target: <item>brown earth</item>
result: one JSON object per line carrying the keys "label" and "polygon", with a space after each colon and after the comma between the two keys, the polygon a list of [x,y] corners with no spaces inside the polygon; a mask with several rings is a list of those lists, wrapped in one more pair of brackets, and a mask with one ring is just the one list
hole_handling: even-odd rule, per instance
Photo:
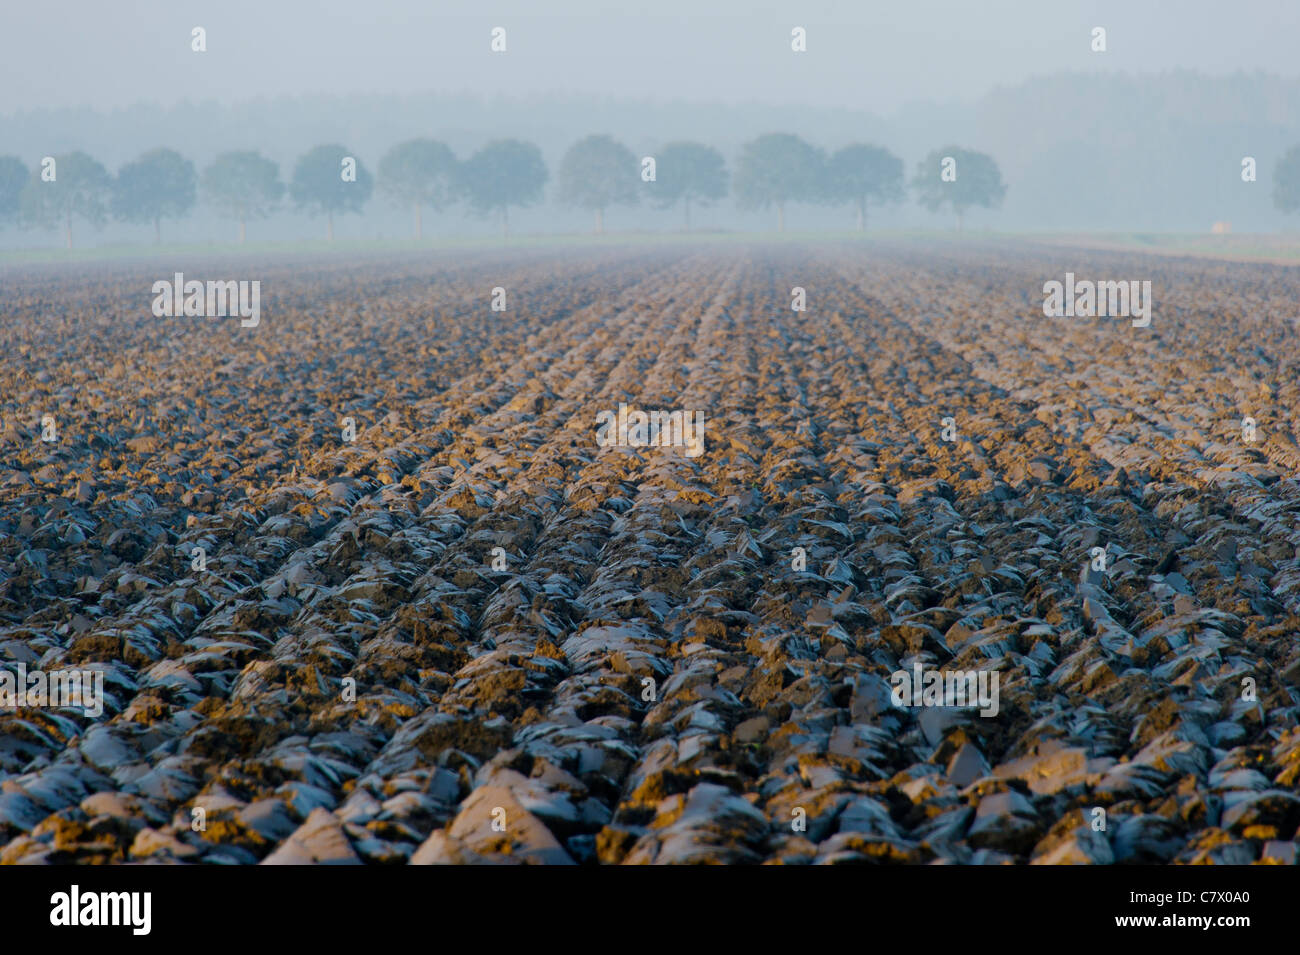
{"label": "brown earth", "polygon": [[[506,250],[352,261],[248,260],[31,268],[6,275],[0,306],[0,659],[10,669],[102,668],[106,711],[0,706],[0,862],[371,862],[1295,862],[1300,808],[1300,514],[1296,268],[1002,244],[931,249],[863,244]],[[1151,280],[1155,305],[1150,329],[1118,319],[1044,319],[1042,284],[1064,276]],[[179,270],[194,279],[260,279],[262,322],[151,316],[152,283]],[[890,675],[917,662],[946,670],[997,670],[999,712],[892,705]],[[596,415],[623,402],[636,409],[703,411],[706,449],[597,447]],[[792,287],[807,289],[807,311],[790,311]],[[59,440],[41,441],[42,416],[54,417]],[[489,309],[493,287],[507,289],[507,311]]]}

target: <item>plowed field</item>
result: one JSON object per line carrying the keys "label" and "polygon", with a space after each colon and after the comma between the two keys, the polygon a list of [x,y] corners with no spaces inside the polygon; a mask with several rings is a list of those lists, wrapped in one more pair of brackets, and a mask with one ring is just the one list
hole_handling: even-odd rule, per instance
{"label": "plowed field", "polygon": [[[0,293],[0,661],[9,669],[103,671],[105,710],[0,705],[0,862],[363,862],[1245,862],[1294,859],[1300,811],[1300,429],[1297,268],[1007,245],[788,244],[509,250],[331,261],[229,259],[11,271]],[[1044,318],[1043,283],[1065,274],[1152,281],[1153,320]],[[153,317],[151,284],[183,269],[187,278],[261,280],[261,320]],[[597,414],[619,408],[702,413],[704,449],[598,445]],[[998,673],[998,712],[891,700],[893,674],[921,667]],[[806,311],[791,311],[793,287],[806,290]]]}

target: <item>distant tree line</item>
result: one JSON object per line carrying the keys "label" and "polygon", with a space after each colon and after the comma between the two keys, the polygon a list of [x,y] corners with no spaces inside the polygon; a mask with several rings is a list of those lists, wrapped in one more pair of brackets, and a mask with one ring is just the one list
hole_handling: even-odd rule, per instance
{"label": "distant tree line", "polygon": [[[333,239],[334,216],[362,210],[374,192],[411,212],[415,237],[422,237],[425,213],[440,215],[460,202],[477,215],[493,218],[507,235],[510,209],[539,203],[551,175],[537,146],[517,139],[495,139],[461,161],[445,143],[430,139],[412,139],[395,145],[380,159],[375,177],[351,151],[341,144],[318,145],[297,159],[287,183],[281,181],[279,165],[253,151],[221,153],[199,174],[192,163],[170,148],[151,149],[113,174],[81,150],[46,158],[33,170],[16,157],[0,155],[0,222],[50,228],[62,226],[70,248],[76,219],[98,226],[108,219],[153,224],[156,242],[161,240],[162,220],[183,217],[201,198],[238,225],[239,242],[245,241],[248,221],[261,219],[282,207],[286,196],[297,210],[326,217],[328,238]],[[603,232],[606,209],[645,202],[660,209],[679,208],[689,229],[692,209],[716,202],[731,193],[741,209],[775,209],[777,229],[784,230],[787,203],[801,202],[848,207],[863,230],[872,206],[901,201],[909,190],[925,209],[954,213],[959,230],[968,209],[997,207],[1007,191],[996,162],[986,154],[952,145],[930,151],[906,182],[902,160],[881,146],[854,142],[829,154],[794,135],[774,132],[743,144],[732,171],[719,151],[700,142],[669,141],[653,157],[640,157],[608,135],[590,135],[571,145],[556,169],[556,200],[592,213],[596,232]],[[1273,183],[1273,203],[1284,212],[1300,211],[1300,146],[1294,147],[1279,160]]]}
{"label": "distant tree line", "polygon": [[[387,201],[411,210],[415,237],[422,237],[425,213],[442,214],[459,202],[478,215],[492,218],[508,235],[510,210],[539,203],[551,175],[537,146],[514,138],[491,141],[461,161],[444,142],[414,138],[393,146],[380,160],[375,177],[343,144],[318,145],[297,159],[288,182],[281,182],[279,165],[253,151],[221,153],[199,174],[192,163],[170,148],[151,149],[113,174],[81,150],[45,158],[34,170],[13,156],[0,156],[0,223],[64,229],[67,245],[72,247],[74,220],[100,225],[110,217],[125,222],[153,223],[156,242],[161,240],[162,220],[183,217],[201,198],[238,225],[239,242],[245,241],[248,221],[260,219],[283,207],[286,196],[295,209],[326,217],[328,238],[333,239],[334,216],[362,210],[376,188]],[[952,145],[930,151],[906,182],[902,160],[881,146],[855,142],[829,154],[794,135],[774,132],[744,143],[731,171],[720,151],[699,142],[669,141],[653,157],[640,157],[608,135],[590,135],[571,145],[556,170],[556,200],[592,213],[596,232],[603,232],[606,209],[645,202],[660,209],[679,208],[689,229],[692,209],[714,203],[731,193],[742,210],[775,209],[777,229],[784,230],[787,203],[799,202],[848,207],[863,230],[871,207],[901,201],[909,191],[924,208],[955,214],[959,230],[968,209],[997,207],[1007,191],[996,162],[986,154]],[[1300,211],[1300,145],[1291,148],[1278,162],[1273,179],[1273,204],[1283,212]]]}

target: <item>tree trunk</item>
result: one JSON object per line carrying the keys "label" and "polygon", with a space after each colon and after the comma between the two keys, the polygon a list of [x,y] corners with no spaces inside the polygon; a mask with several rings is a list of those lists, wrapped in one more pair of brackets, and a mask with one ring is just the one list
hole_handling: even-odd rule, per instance
{"label": "tree trunk", "polygon": [[161,240],[160,233],[160,217],[155,216],[153,221],[155,226],[155,245],[159,245]]}
{"label": "tree trunk", "polygon": [[596,232],[598,234],[603,234],[604,230],[603,225],[603,207],[599,207],[595,210]]}
{"label": "tree trunk", "polygon": [[415,211],[415,217],[416,235],[417,241],[422,239],[422,210],[420,202],[416,202],[414,205]]}
{"label": "tree trunk", "polygon": [[328,242],[333,242],[334,238],[334,232],[332,210],[327,213],[328,226],[327,231]]}
{"label": "tree trunk", "polygon": [[778,231],[783,233],[785,230],[784,205],[782,201],[777,203],[778,219]]}
{"label": "tree trunk", "polygon": [[66,246],[70,251],[73,247],[72,219],[70,209],[65,215],[65,224]]}
{"label": "tree trunk", "polygon": [[690,209],[690,202],[689,197],[684,199],[685,221],[685,227],[688,232],[691,228]]}
{"label": "tree trunk", "polygon": [[245,217],[241,214],[239,221],[239,243],[244,244],[246,236],[246,222]]}
{"label": "tree trunk", "polygon": [[865,231],[865,221],[866,217],[865,200],[860,198],[857,204],[857,227],[859,232]]}

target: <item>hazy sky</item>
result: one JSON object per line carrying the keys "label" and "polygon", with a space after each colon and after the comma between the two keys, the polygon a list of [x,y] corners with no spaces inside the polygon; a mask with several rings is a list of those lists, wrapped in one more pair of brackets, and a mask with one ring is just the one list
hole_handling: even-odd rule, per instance
{"label": "hazy sky", "polygon": [[[0,19],[0,113],[56,106],[122,107],[138,103],[214,99],[224,103],[287,94],[468,90],[511,97],[558,91],[638,99],[845,106],[887,113],[912,100],[964,100],[1037,74],[1085,70],[1141,72],[1186,68],[1214,74],[1259,70],[1287,75],[1299,74],[1300,2],[1289,0],[1144,0],[885,0],[768,2],[764,0],[532,0],[505,3],[479,0],[75,0],[53,4],[5,0]],[[789,45],[793,26],[807,28],[808,52],[795,55]],[[497,25],[507,28],[507,53],[490,52],[490,30]],[[1107,28],[1108,52],[1089,51],[1092,27]],[[191,27],[207,29],[207,53],[191,52]]]}

